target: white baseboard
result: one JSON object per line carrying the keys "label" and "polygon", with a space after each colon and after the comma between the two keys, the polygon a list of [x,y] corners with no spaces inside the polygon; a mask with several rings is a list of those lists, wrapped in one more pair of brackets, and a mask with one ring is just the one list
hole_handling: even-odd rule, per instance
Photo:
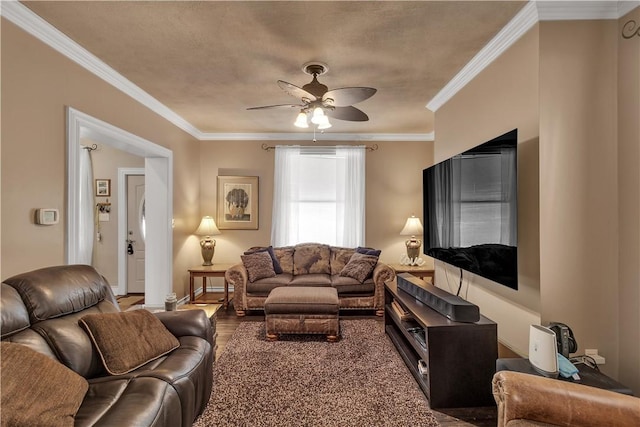
{"label": "white baseboard", "polygon": [[[224,292],[224,287],[220,286],[207,286],[207,292]],[[202,287],[199,287],[194,290],[196,297],[202,294]],[[229,292],[233,292],[233,286],[229,286]]]}

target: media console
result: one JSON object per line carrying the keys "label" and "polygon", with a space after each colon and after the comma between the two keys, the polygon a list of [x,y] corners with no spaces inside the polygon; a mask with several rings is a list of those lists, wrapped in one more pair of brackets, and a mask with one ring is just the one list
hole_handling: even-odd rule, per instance
{"label": "media console", "polygon": [[[455,322],[442,315],[403,290],[399,289],[395,281],[385,284],[385,330],[428,400],[431,408],[451,408],[489,406],[496,405],[492,395],[491,382],[495,371],[497,356],[497,324],[482,315],[477,322],[469,323]],[[399,314],[394,305],[399,305],[404,312]],[[422,367],[418,367],[420,359]]]}

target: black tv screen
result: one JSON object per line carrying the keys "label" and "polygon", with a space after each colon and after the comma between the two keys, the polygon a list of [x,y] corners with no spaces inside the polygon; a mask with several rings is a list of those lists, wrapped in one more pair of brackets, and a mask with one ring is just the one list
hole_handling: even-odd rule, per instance
{"label": "black tv screen", "polygon": [[507,133],[423,170],[424,212],[425,227],[423,248],[424,254],[511,288],[518,289],[517,243],[517,128]]}

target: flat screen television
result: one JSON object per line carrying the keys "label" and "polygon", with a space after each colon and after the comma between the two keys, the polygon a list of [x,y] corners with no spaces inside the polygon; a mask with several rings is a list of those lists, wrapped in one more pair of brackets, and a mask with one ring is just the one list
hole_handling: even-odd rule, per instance
{"label": "flat screen television", "polygon": [[424,237],[423,250],[424,254],[506,286],[518,290],[517,241],[517,128],[489,141],[423,170]]}

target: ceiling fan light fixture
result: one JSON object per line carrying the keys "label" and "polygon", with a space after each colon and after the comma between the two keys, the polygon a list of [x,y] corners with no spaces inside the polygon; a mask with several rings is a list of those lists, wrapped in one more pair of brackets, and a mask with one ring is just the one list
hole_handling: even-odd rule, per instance
{"label": "ceiling fan light fixture", "polygon": [[320,130],[324,130],[332,127],[332,125],[329,121],[327,117],[325,122],[318,125],[318,129]]}
{"label": "ceiling fan light fixture", "polygon": [[294,121],[294,126],[301,128],[308,128],[309,126],[307,120],[307,114],[301,111],[297,116],[295,123]]}
{"label": "ceiling fan light fixture", "polygon": [[319,117],[317,123],[315,123],[319,126],[325,126],[329,125],[330,128],[331,124],[330,125],[328,116],[324,115],[323,115]]}
{"label": "ceiling fan light fixture", "polygon": [[315,129],[327,129],[332,126],[328,119],[327,112],[334,119],[347,121],[362,122],[368,121],[369,117],[362,111],[352,105],[368,99],[376,93],[377,89],[369,87],[344,87],[330,90],[327,86],[319,82],[317,77],[327,72],[328,68],[326,64],[318,62],[311,62],[303,65],[303,71],[313,77],[312,81],[300,87],[282,80],[277,81],[278,86],[287,93],[300,101],[296,104],[280,104],[246,108],[248,110],[277,109],[288,109],[292,107],[299,109],[300,113],[293,124],[300,128],[309,128],[311,123]]}
{"label": "ceiling fan light fixture", "polygon": [[320,107],[316,107],[313,111],[313,116],[312,114],[311,122],[318,125],[323,123],[326,120],[328,120],[322,108]]}

